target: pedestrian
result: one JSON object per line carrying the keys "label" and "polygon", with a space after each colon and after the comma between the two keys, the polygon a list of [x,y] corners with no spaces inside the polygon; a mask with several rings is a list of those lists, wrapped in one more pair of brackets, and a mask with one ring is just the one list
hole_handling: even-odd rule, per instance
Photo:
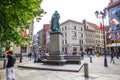
{"label": "pedestrian", "polygon": [[95,58],[95,50],[92,50],[92,54]]}
{"label": "pedestrian", "polygon": [[90,57],[91,52],[89,50],[88,53],[88,57]]}
{"label": "pedestrian", "polygon": [[82,51],[84,50],[80,51],[80,55],[83,60],[84,60],[84,55],[86,54]]}
{"label": "pedestrian", "polygon": [[32,57],[32,53],[31,51],[28,55],[28,57],[31,61]]}
{"label": "pedestrian", "polygon": [[20,55],[20,63],[22,63],[23,56],[21,52]]}
{"label": "pedestrian", "polygon": [[67,56],[70,54],[66,51],[65,54]]}
{"label": "pedestrian", "polygon": [[115,65],[114,57],[115,55],[113,51],[112,50],[110,57],[111,55],[111,59],[110,64],[112,61]]}
{"label": "pedestrian", "polygon": [[13,51],[12,50],[8,50],[4,52],[5,57],[9,59],[8,60],[6,68],[6,76],[7,80],[15,80],[14,67],[14,66],[16,59],[14,55],[13,56]]}
{"label": "pedestrian", "polygon": [[40,58],[40,56],[38,50],[36,48],[34,55],[34,63],[37,63],[41,61]]}

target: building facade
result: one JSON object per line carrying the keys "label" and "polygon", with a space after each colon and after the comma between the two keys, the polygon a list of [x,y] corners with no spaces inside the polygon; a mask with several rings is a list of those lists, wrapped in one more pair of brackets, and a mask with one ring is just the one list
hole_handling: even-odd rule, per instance
{"label": "building facade", "polygon": [[[112,42],[111,48],[112,47],[113,47],[115,52],[116,52],[120,51],[120,0],[111,0],[110,3],[109,2],[107,9],[108,7],[108,14],[110,25],[110,29],[109,34],[111,37],[110,38]],[[111,22],[113,19],[117,21],[119,23],[117,24],[112,24]]]}
{"label": "building facade", "polygon": [[79,22],[72,20],[68,20],[60,24],[60,27],[63,34],[62,39],[62,51],[65,52],[75,52],[79,53],[81,51],[79,50],[84,50],[84,27],[82,23],[80,22]]}
{"label": "building facade", "polygon": [[44,24],[42,29],[38,32],[39,40],[39,42],[38,40],[40,50],[45,50],[43,51],[47,52],[49,51],[50,43],[50,33],[49,35],[50,29],[50,24]]}
{"label": "building facade", "polygon": [[[87,34],[86,37],[88,37],[89,38],[90,37],[90,39],[88,39],[89,42],[88,43],[89,43],[88,45],[88,48],[87,48],[89,50],[90,49],[91,50],[91,49],[94,49],[95,51],[97,51],[97,52],[101,52],[101,49],[103,45],[103,31],[100,31],[100,29],[99,26],[93,23],[90,22],[86,22],[87,25],[85,26],[85,29],[86,29],[86,33]],[[83,23],[86,23],[83,21]],[[89,48],[89,46],[91,47]],[[88,27],[90,27],[88,28]],[[87,39],[86,39],[87,40]],[[90,41],[89,40],[90,40]],[[87,41],[86,41],[87,42]],[[90,43],[91,43],[91,44]],[[90,45],[89,45],[90,44]]]}
{"label": "building facade", "polygon": [[85,41],[84,46],[86,51],[91,51],[89,50],[95,49],[95,29],[85,20],[83,20],[84,28],[84,34],[85,38],[83,39],[85,40],[84,43]]}
{"label": "building facade", "polygon": [[[108,10],[109,22],[111,22],[112,19],[114,19],[118,21],[119,23],[120,21],[120,0],[111,0],[111,1],[108,5]],[[120,39],[117,37],[115,37],[117,33],[120,34],[120,25],[114,24],[112,24],[110,23],[110,34],[114,37],[110,39],[115,40]]]}
{"label": "building facade", "polygon": [[[99,52],[101,48],[100,48],[103,44],[103,35],[101,31],[100,33],[99,26],[93,23],[89,22],[88,22],[85,20],[84,19],[82,23],[77,21],[71,20],[67,20],[65,21],[60,24],[61,32],[63,33],[62,38],[62,51],[65,52],[75,52],[79,53],[81,50],[86,51],[95,50],[99,50]],[[39,41],[39,46],[42,50],[49,51],[50,47],[50,24],[44,24],[43,27],[43,29],[38,32],[39,38],[40,36]]]}

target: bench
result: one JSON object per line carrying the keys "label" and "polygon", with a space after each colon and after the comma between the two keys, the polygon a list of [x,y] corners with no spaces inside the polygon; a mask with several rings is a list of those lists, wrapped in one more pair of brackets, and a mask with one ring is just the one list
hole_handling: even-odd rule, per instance
{"label": "bench", "polygon": [[65,64],[67,60],[50,60],[44,59],[41,61],[45,64],[56,65],[61,65]]}
{"label": "bench", "polygon": [[81,61],[80,56],[65,56],[65,58],[67,61],[67,63],[74,64],[81,64]]}
{"label": "bench", "polygon": [[8,58],[0,58],[0,61],[3,61],[3,65],[2,65],[4,69],[6,67],[7,59]]}

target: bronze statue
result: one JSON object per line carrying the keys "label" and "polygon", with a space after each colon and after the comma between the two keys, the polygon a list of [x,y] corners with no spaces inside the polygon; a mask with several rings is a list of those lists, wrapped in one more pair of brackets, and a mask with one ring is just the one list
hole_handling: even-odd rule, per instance
{"label": "bronze statue", "polygon": [[56,10],[52,16],[51,21],[51,31],[60,31],[60,27],[59,22],[60,16],[58,12]]}

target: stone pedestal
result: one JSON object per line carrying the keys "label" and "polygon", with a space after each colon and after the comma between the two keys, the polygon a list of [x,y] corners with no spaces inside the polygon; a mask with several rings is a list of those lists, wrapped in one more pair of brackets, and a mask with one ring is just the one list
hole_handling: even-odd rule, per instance
{"label": "stone pedestal", "polygon": [[65,60],[63,55],[61,55],[62,53],[62,33],[57,31],[53,31],[55,32],[50,32],[50,49],[49,56],[47,56],[46,60],[43,60],[43,63],[48,64],[63,64],[68,60]]}
{"label": "stone pedestal", "polygon": [[57,31],[54,32],[50,32],[50,55],[61,55],[62,49],[62,33],[60,32],[55,32]]}

